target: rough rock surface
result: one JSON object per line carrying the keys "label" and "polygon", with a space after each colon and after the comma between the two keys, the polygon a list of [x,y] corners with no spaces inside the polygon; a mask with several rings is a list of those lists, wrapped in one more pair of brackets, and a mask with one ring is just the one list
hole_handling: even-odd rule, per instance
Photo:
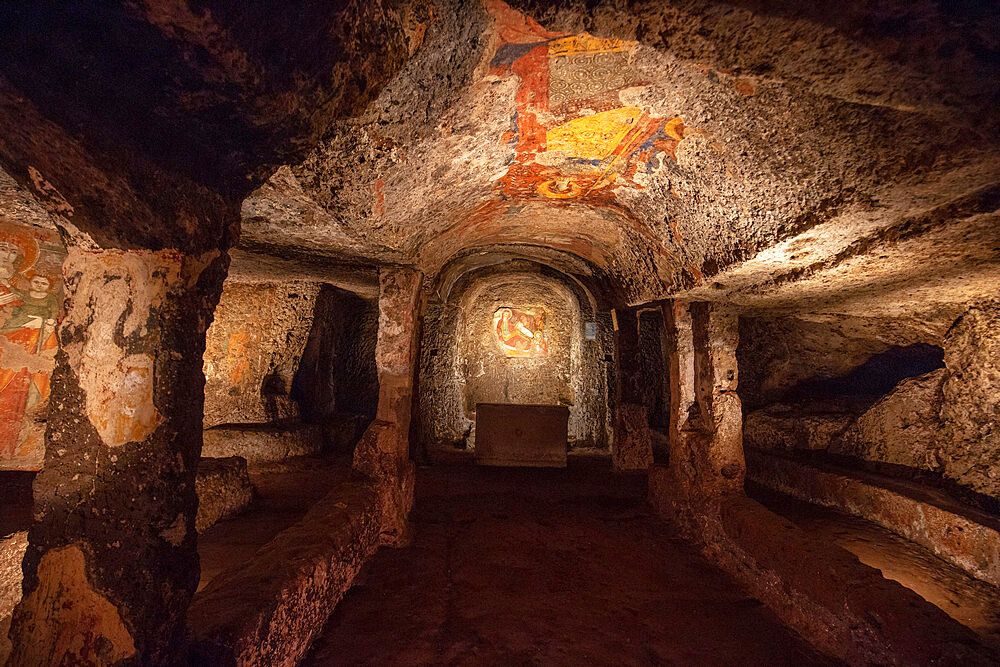
{"label": "rough rock surface", "polygon": [[319,284],[288,281],[283,283],[257,284],[226,281],[213,321],[207,332],[204,360],[205,386],[204,425],[267,423],[299,416],[299,406],[290,396],[294,377],[311,331]]}
{"label": "rough rock surface", "polygon": [[[759,319],[807,312],[815,323],[846,317],[909,322],[899,346],[945,330],[973,303],[1000,293],[999,65],[993,2],[848,1],[807,5],[789,0],[587,2],[374,0],[366,3],[233,3],[199,0],[94,3],[69,0],[62,3],[0,3],[0,165],[50,213],[69,247],[66,308],[52,382],[45,469],[38,478],[35,523],[24,562],[26,599],[14,618],[15,658],[42,663],[99,659],[154,663],[170,660],[197,577],[194,482],[201,437],[204,337],[242,221],[244,257],[268,257],[269,272],[303,263],[302,275],[328,275],[369,290],[379,266],[435,277],[460,258],[512,255],[553,267],[591,290],[603,311],[671,297],[734,306]],[[742,480],[735,365],[714,350],[736,342],[695,312],[672,360],[671,453],[687,491],[734,492]],[[996,495],[995,358],[986,310],[967,316],[955,330],[946,396],[947,474],[975,489]],[[407,296],[419,277],[388,279],[381,271],[379,418],[396,424],[398,457],[408,430],[418,310]],[[728,530],[752,530],[754,513],[735,508]],[[253,391],[279,397],[286,388],[261,384]],[[68,650],[46,653],[45,640]]]}
{"label": "rough rock surface", "polygon": [[994,301],[970,309],[949,331],[945,346],[945,362],[949,375],[943,386],[944,403],[941,411],[946,447],[942,454],[946,476],[981,493],[1000,499],[1000,394],[997,389],[1000,384],[1000,304]]}
{"label": "rough rock surface", "polygon": [[[430,17],[427,4],[386,2],[301,8],[230,4],[211,0],[206,4],[152,1],[139,8],[113,4],[97,18],[88,2],[73,3],[56,9],[42,6],[3,7],[0,125],[7,129],[3,162],[18,166],[14,177],[30,186],[26,168],[31,163],[75,209],[74,222],[102,245],[120,246],[122,240],[140,247],[211,249],[230,221],[215,215],[220,202],[237,203],[279,165],[302,155],[334,119],[361,109],[403,65],[409,55],[420,46]],[[54,45],[74,45],[67,51]],[[94,38],[103,30],[107,39]]]}
{"label": "rough rock surface", "polygon": [[618,406],[615,440],[612,445],[612,465],[614,470],[621,471],[647,470],[653,462],[653,454],[646,406],[626,403]]}
{"label": "rough rock surface", "polygon": [[239,456],[226,458],[202,458],[199,464],[196,480],[196,487],[198,498],[198,510],[195,522],[196,529],[200,534],[219,521],[239,513],[246,509],[253,499],[254,492],[247,470],[247,461]]}
{"label": "rough rock surface", "polygon": [[744,447],[791,450],[796,449],[825,450],[839,441],[842,435],[855,421],[858,412],[848,402],[827,402],[823,404],[790,405],[776,404],[748,413],[743,423]]}
{"label": "rough rock surface", "polygon": [[202,457],[213,458],[240,457],[250,462],[278,461],[295,456],[315,455],[324,449],[325,441],[323,430],[320,426],[304,424],[281,424],[277,425],[250,425],[220,426],[204,431]]}
{"label": "rough rock surface", "polygon": [[0,664],[5,664],[11,649],[11,645],[8,635],[11,617],[14,608],[21,598],[22,571],[21,566],[24,555],[28,545],[27,531],[20,531],[10,535],[0,538]]}
{"label": "rough rock surface", "polygon": [[829,450],[833,453],[855,457],[867,460],[901,465],[925,470],[938,471],[942,468],[941,449],[944,443],[940,416],[943,400],[942,386],[949,376],[945,368],[903,381],[889,394],[880,400],[852,424],[837,444]]}

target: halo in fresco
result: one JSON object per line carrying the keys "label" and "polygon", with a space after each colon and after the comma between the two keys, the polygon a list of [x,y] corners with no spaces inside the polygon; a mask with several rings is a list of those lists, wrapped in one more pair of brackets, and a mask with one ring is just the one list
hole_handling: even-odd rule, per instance
{"label": "halo in fresco", "polygon": [[56,326],[60,317],[62,298],[61,268],[66,252],[56,231],[21,225],[0,219],[0,469],[38,470],[41,466],[44,450],[44,421],[49,393],[50,376],[57,347]]}

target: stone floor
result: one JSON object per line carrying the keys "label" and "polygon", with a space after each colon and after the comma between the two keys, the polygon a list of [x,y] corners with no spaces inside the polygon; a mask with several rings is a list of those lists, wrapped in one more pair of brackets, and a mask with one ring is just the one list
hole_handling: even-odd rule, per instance
{"label": "stone floor", "polygon": [[645,506],[645,476],[612,476],[606,461],[571,460],[568,469],[492,469],[461,465],[441,465],[418,470],[417,503],[412,516],[415,540],[407,549],[381,549],[336,610],[305,664],[314,665],[370,664],[637,665],[831,664],[716,568],[712,567]]}
{"label": "stone floor", "polygon": [[870,521],[805,502],[755,486],[751,491],[752,496],[813,535],[822,536],[857,556],[860,561],[881,571],[886,578],[894,580],[907,587],[980,635],[986,643],[1000,650],[1000,590],[990,584],[971,577],[963,570],[939,558],[928,550]]}
{"label": "stone floor", "polygon": [[351,462],[350,454],[336,457],[299,457],[280,462],[254,464],[247,468],[256,492],[255,500],[246,512],[232,519],[221,521],[199,537],[198,547],[201,564],[200,590],[222,571],[249,561],[257,549],[297,521],[326,493],[349,475]]}

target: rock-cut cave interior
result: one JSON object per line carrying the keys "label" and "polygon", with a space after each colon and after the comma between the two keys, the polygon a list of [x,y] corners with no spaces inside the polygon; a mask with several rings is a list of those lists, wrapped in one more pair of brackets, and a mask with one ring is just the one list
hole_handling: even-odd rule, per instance
{"label": "rock-cut cave interior", "polygon": [[1000,7],[995,0],[303,0],[41,0],[0,3],[0,665],[955,665],[1000,665]]}

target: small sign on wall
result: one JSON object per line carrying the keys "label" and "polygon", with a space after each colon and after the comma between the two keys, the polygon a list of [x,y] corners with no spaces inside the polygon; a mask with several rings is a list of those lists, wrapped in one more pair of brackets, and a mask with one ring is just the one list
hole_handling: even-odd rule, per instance
{"label": "small sign on wall", "polygon": [[597,336],[597,322],[587,321],[589,322],[585,322],[584,329],[584,335],[586,340],[595,340]]}

